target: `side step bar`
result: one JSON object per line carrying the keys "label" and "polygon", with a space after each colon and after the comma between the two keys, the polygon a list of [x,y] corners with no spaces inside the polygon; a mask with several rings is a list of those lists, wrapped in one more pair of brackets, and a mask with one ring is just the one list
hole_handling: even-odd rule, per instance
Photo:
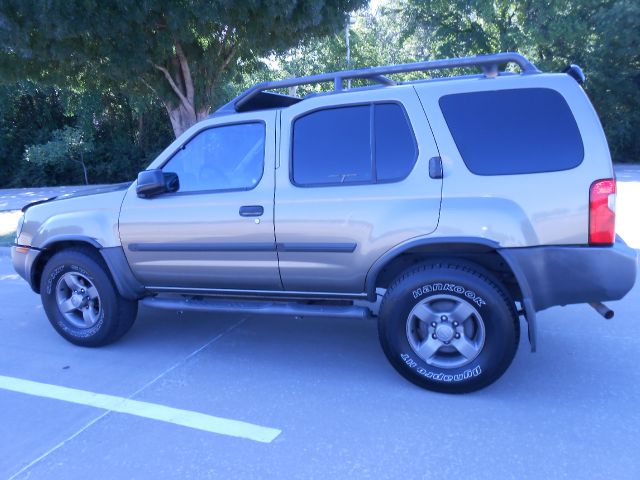
{"label": "side step bar", "polygon": [[220,299],[208,297],[188,297],[147,297],[140,300],[141,304],[150,308],[180,311],[190,311],[235,314],[243,314],[273,316],[287,316],[302,317],[306,316],[339,318],[366,319],[372,317],[371,310],[365,306],[322,304],[308,304],[297,302],[282,302],[255,300],[238,300]]}

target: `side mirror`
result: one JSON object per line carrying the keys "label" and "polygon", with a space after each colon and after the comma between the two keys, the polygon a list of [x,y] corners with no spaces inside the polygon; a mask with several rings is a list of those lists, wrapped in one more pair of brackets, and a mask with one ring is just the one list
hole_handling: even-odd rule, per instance
{"label": "side mirror", "polygon": [[136,190],[138,197],[147,198],[164,193],[177,191],[179,188],[179,180],[177,174],[172,172],[165,173],[160,169],[144,170],[138,174]]}

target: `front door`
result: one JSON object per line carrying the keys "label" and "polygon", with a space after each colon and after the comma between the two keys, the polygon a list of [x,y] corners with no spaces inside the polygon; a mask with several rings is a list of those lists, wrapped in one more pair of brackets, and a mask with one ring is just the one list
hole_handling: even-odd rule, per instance
{"label": "front door", "polygon": [[160,290],[216,289],[235,290],[281,290],[274,234],[273,203],[274,195],[275,111],[242,114],[205,120],[188,131],[150,166],[178,174],[180,185],[179,191],[141,199],[135,193],[135,182],[129,190],[122,205],[119,227],[121,239],[126,256],[136,277],[148,288]]}

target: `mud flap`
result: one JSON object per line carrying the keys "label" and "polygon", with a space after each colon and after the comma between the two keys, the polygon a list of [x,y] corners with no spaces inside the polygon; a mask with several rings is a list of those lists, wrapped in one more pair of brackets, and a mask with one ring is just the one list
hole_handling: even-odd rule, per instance
{"label": "mud flap", "polygon": [[532,354],[535,353],[537,348],[537,336],[536,313],[533,304],[530,298],[524,298],[522,302],[523,303],[525,318],[527,322],[528,330],[528,337]]}

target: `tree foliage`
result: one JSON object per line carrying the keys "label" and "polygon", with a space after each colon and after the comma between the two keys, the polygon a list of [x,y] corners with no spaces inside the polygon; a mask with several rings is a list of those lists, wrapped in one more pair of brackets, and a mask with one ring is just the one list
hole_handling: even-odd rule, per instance
{"label": "tree foliage", "polygon": [[38,0],[4,0],[0,5],[0,76],[52,81],[64,85],[74,84],[107,86],[131,93],[147,88],[161,99],[166,108],[176,135],[207,115],[211,107],[220,103],[226,96],[225,88],[236,67],[247,69],[265,55],[291,47],[311,36],[328,34],[343,26],[348,12],[362,5],[366,0],[251,0],[240,2],[233,0],[178,0],[171,2],[147,0],[132,2],[128,0],[52,0],[45,2]]}
{"label": "tree foliage", "polygon": [[[343,29],[332,35],[320,38],[313,38],[277,57],[277,70],[273,73],[280,78],[309,75],[352,68],[362,68],[382,65],[404,63],[414,61],[413,52],[401,45],[402,32],[399,28],[399,15],[395,11],[387,10],[380,16],[367,9],[363,9],[352,16],[349,27],[350,63],[347,63],[346,52],[346,39],[347,31]],[[330,83],[300,88],[298,94],[334,88]],[[357,86],[368,82],[354,81],[352,86]]]}
{"label": "tree foliage", "polygon": [[93,147],[90,141],[85,138],[81,129],[76,127],[65,126],[64,128],[52,132],[52,137],[47,143],[32,145],[26,149],[24,156],[26,161],[34,164],[38,166],[38,171],[54,173],[65,172],[69,169],[65,162],[77,162],[82,168],[84,183],[89,184],[86,166],[84,159],[87,153],[89,153]]}
{"label": "tree foliage", "polygon": [[545,71],[560,71],[573,62],[580,65],[587,74],[586,90],[598,111],[606,131],[614,158],[620,161],[640,158],[640,137],[637,133],[640,123],[640,7],[638,0],[407,0],[399,4],[406,25],[405,38],[411,37],[424,47],[424,57],[444,57],[492,53],[500,51],[517,51],[526,55]]}
{"label": "tree foliage", "polygon": [[[25,161],[25,152],[56,152],[63,132],[80,134],[88,148],[82,153],[90,182],[102,183],[130,180],[170,142],[173,134],[194,120],[161,69],[165,69],[182,95],[190,100],[185,74],[193,79],[193,107],[197,118],[258,81],[347,69],[345,31],[347,12],[366,1],[250,0],[246,2],[185,0],[166,2],[143,0],[139,2],[83,0],[59,1],[3,0],[0,4],[0,186],[25,186],[83,183],[82,168],[63,154],[54,161]],[[615,161],[639,161],[640,150],[640,2],[632,0],[383,0],[375,13],[368,9],[358,10],[350,27],[351,68],[514,50],[526,55],[545,71],[560,71],[571,62],[581,65],[587,75],[586,90],[601,117]],[[187,60],[187,75],[180,60],[180,47]],[[316,87],[299,89],[299,95],[315,91]],[[404,80],[425,74],[399,76]],[[168,119],[173,115],[174,133]]]}
{"label": "tree foliage", "polygon": [[40,88],[29,82],[20,82],[11,86],[0,86],[0,186],[12,186],[24,183],[16,179],[23,175],[22,160],[26,146],[49,141],[52,132],[67,125],[69,121],[64,112],[60,97],[60,90],[52,87]]}
{"label": "tree foliage", "polygon": [[74,136],[81,137],[83,142],[82,159],[85,164],[90,183],[105,183],[131,180],[171,141],[172,133],[163,108],[157,101],[144,104],[131,103],[124,94],[110,91],[99,92],[87,91],[81,93],[49,87],[39,87],[26,81],[15,85],[0,87],[0,187],[52,185],[66,185],[85,182],[82,166],[74,161],[79,159],[78,151],[74,149]]}

